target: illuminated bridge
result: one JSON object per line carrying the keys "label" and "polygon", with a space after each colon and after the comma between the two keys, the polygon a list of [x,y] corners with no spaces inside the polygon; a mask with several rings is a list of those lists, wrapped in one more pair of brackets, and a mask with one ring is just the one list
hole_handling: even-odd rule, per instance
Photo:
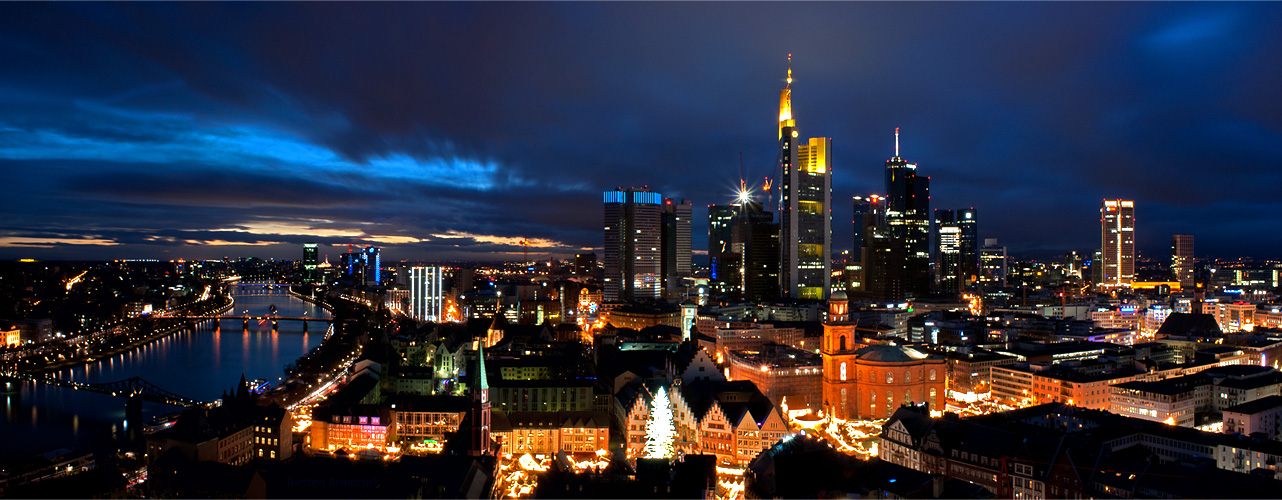
{"label": "illuminated bridge", "polygon": [[333,318],[313,317],[302,316],[298,317],[267,315],[172,315],[163,317],[167,318],[197,320],[211,320],[232,319],[251,320],[288,321],[298,321],[333,322]]}
{"label": "illuminated bridge", "polygon": [[290,284],[264,283],[232,283],[227,285],[230,288],[234,288],[234,293],[238,296],[285,296],[290,294]]}
{"label": "illuminated bridge", "polygon": [[135,400],[142,400],[179,406],[205,406],[209,403],[181,396],[165,390],[139,377],[133,377],[119,381],[99,383],[86,383],[24,373],[0,373],[0,378],[23,380],[79,390],[87,391]]}
{"label": "illuminated bridge", "polygon": [[274,330],[280,321],[302,321],[303,331],[307,332],[309,322],[333,323],[333,318],[300,316],[302,317],[281,316],[271,315],[267,315],[178,315],[168,316],[164,317],[182,320],[203,321],[208,320],[237,319],[242,320],[243,327],[248,328],[251,320],[260,321],[270,321]]}

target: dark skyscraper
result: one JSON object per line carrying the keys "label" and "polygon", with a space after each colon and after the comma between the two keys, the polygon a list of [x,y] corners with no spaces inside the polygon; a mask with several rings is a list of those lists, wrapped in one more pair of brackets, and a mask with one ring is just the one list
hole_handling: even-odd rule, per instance
{"label": "dark skyscraper", "polygon": [[864,215],[870,212],[873,199],[877,198],[875,195],[867,198],[859,196],[853,197],[852,225],[853,229],[853,244],[852,249],[846,261],[846,277],[847,293],[852,293],[864,290],[864,272],[865,268],[863,260],[864,237],[866,230],[864,223]]}
{"label": "dark skyscraper", "polygon": [[862,271],[858,279],[860,286],[854,290],[858,297],[884,303],[901,303],[904,299],[904,264],[905,258],[904,240],[893,235],[887,220],[887,198],[872,195],[866,199],[865,210],[860,216],[859,223],[862,227],[861,260]]}
{"label": "dark skyscraper", "polygon": [[956,223],[960,229],[959,235],[960,241],[960,279],[962,288],[970,288],[979,278],[979,252],[980,242],[977,229],[977,213],[974,207],[956,210]]}
{"label": "dark skyscraper", "polygon": [[782,181],[781,191],[782,203],[780,222],[781,230],[780,283],[783,297],[825,300],[831,288],[831,221],[830,204],[831,182],[831,147],[829,138],[810,138],[806,144],[800,144],[791,109],[791,69],[789,56],[788,85],[780,94],[779,133],[779,171]]}
{"label": "dark skyscraper", "polygon": [[596,255],[593,251],[592,253],[581,253],[575,255],[574,270],[574,275],[591,277],[595,272],[596,268]]}
{"label": "dark skyscraper", "polygon": [[770,212],[764,211],[761,203],[748,201],[742,205],[742,209],[733,221],[730,247],[733,255],[742,264],[736,272],[743,298],[753,302],[772,300],[778,297],[779,283],[779,229],[778,224],[773,223],[773,216]]}
{"label": "dark skyscraper", "polygon": [[364,273],[365,285],[378,285],[382,283],[381,264],[381,260],[379,248],[371,246],[366,246],[361,252],[361,259],[365,268]]}
{"label": "dark skyscraper", "polygon": [[727,262],[727,258],[731,251],[729,247],[732,233],[732,222],[739,210],[740,205],[709,205],[708,247],[710,278],[713,288],[721,292],[730,292],[731,283],[737,283],[737,263]]}
{"label": "dark skyscraper", "polygon": [[870,213],[872,202],[876,195],[867,198],[858,196],[853,197],[853,247],[851,253],[855,262],[862,261],[862,251],[865,231],[864,220],[864,215]]}
{"label": "dark skyscraper", "polygon": [[362,258],[363,254],[358,250],[352,251],[349,245],[349,252],[341,254],[340,259],[341,270],[343,277],[351,281],[352,285],[359,285],[364,283],[365,269]]}
{"label": "dark skyscraper", "polygon": [[892,237],[903,241],[905,261],[902,266],[904,271],[904,292],[909,299],[929,294],[932,282],[930,275],[930,240],[929,177],[917,176],[917,165],[908,163],[899,156],[898,133],[896,128],[895,156],[886,162],[885,175],[887,198],[886,220]]}
{"label": "dark skyscraper", "polygon": [[661,297],[661,229],[662,195],[645,188],[630,188],[604,192],[604,265],[605,269],[603,301],[628,301],[644,299],[656,299]]}
{"label": "dark skyscraper", "polygon": [[1194,276],[1194,235],[1173,235],[1171,244],[1172,254],[1172,268],[1173,279],[1179,282],[1182,289],[1191,289],[1195,287]]}
{"label": "dark skyscraper", "polygon": [[691,276],[691,220],[692,204],[687,200],[682,200],[678,203],[670,199],[665,199],[662,207],[661,224],[661,241],[662,245],[661,260],[661,270],[664,282],[664,288],[670,291],[675,291],[681,286],[683,278]]}

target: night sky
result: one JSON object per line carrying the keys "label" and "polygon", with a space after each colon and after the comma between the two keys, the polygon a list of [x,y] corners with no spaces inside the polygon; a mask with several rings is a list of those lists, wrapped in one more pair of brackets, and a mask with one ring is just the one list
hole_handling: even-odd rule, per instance
{"label": "night sky", "polygon": [[1138,246],[1143,257],[1167,258],[1171,234],[1194,234],[1199,256],[1282,258],[1282,3],[647,3],[527,4],[474,3],[96,4],[0,3],[0,178],[6,199],[0,209],[0,257],[49,259],[274,257],[299,258],[303,241],[320,241],[332,262],[348,243],[384,246],[384,259],[520,259],[522,236],[533,239],[532,255],[565,255],[602,245],[602,190],[643,185],[695,204],[694,248],[706,250],[706,205],[731,201],[743,167],[750,184],[759,184],[776,163],[778,94],[792,52],[794,113],[801,135],[833,138],[834,254],[850,246],[851,197],[883,191],[883,162],[893,154],[893,128],[901,127],[901,155],[931,178],[932,208],[976,207],[981,238],[997,238],[1015,254],[1045,258],[1070,250],[1089,251],[1099,245],[1098,207],[1104,197],[1136,200]]}

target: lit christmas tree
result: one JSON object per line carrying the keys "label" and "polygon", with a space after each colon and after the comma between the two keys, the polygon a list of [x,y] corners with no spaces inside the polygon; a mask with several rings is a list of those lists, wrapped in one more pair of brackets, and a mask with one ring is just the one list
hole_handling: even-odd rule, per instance
{"label": "lit christmas tree", "polygon": [[674,454],[675,425],[669,398],[664,388],[660,387],[653,400],[649,419],[646,425],[647,441],[643,451],[644,458],[672,458]]}

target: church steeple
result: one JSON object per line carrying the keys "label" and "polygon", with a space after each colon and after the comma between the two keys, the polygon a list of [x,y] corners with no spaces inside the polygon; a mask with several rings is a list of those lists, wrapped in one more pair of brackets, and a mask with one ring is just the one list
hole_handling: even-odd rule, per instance
{"label": "church steeple", "polygon": [[488,396],[488,384],[485,365],[484,345],[478,341],[476,353],[477,359],[470,377],[470,397],[471,401],[470,420],[471,425],[469,453],[473,456],[488,455],[492,453],[490,432],[491,418],[491,403]]}
{"label": "church steeple", "polygon": [[478,343],[477,348],[477,359],[475,372],[471,378],[470,384],[473,390],[483,390],[488,391],[488,382],[486,372],[483,349],[484,343]]}

